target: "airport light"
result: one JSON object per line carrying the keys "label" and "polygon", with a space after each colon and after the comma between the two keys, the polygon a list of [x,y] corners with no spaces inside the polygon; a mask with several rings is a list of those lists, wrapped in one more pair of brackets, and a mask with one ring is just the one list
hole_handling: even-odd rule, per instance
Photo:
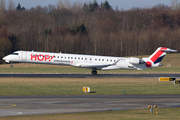
{"label": "airport light", "polygon": [[150,110],[150,116],[152,114],[153,110],[151,105],[148,106],[148,107]]}
{"label": "airport light", "polygon": [[157,105],[154,105],[154,108],[156,108],[156,114],[158,114],[157,107]]}

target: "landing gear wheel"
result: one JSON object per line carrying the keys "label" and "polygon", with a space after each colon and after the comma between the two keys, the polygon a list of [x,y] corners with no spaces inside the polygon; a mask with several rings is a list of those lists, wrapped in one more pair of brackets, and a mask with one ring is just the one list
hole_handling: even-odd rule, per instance
{"label": "landing gear wheel", "polygon": [[9,67],[13,68],[13,63],[11,61],[11,66]]}
{"label": "landing gear wheel", "polygon": [[93,70],[91,73],[94,75],[97,75],[97,71]]}

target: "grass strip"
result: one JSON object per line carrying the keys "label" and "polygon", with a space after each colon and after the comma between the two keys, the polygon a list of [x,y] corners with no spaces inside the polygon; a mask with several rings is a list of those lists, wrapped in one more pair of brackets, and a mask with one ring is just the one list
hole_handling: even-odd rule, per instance
{"label": "grass strip", "polygon": [[83,90],[83,86],[87,86],[91,88],[92,93],[87,93],[90,95],[123,95],[125,90],[125,94],[137,94],[142,95],[147,94],[180,94],[180,89],[179,85],[174,85],[174,83],[172,82],[159,82],[158,79],[152,78],[153,79],[141,78],[95,78],[97,79],[91,78],[39,78],[0,78],[0,95],[84,95]]}

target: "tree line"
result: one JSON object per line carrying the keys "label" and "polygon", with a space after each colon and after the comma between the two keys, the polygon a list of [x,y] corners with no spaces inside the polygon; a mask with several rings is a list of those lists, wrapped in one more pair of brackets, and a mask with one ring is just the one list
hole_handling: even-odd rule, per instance
{"label": "tree line", "polygon": [[150,8],[133,8],[129,10],[117,9],[119,8],[114,9],[109,5],[108,1],[98,4],[95,0],[92,2],[83,4],[77,2],[72,5],[67,1],[58,1],[57,5],[49,5],[44,7],[38,6],[34,8],[27,9],[21,6],[19,2],[16,8],[12,0],[10,0],[11,7],[4,7],[4,0],[0,0],[0,63],[3,63],[2,57],[17,50],[30,50],[52,52],[60,52],[78,54],[104,55],[107,56],[125,56],[148,55],[153,53],[159,46],[180,50],[180,8],[177,0],[172,0],[172,6],[167,6],[163,4],[159,4]]}

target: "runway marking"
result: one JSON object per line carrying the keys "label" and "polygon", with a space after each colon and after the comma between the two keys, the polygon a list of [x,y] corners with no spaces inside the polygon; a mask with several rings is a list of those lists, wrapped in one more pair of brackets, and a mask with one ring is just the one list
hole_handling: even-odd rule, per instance
{"label": "runway marking", "polygon": [[0,106],[3,105],[5,106],[0,107],[0,109],[12,108],[18,106],[16,104],[12,104],[0,103]]}
{"label": "runway marking", "polygon": [[[64,106],[73,105],[73,106],[86,104],[88,103],[78,103],[76,104],[60,104],[46,105],[37,105],[23,106],[18,106],[15,108],[26,108],[29,107],[27,108],[40,107],[46,107],[59,106]],[[99,103],[94,103],[97,104],[101,104]]]}
{"label": "runway marking", "polygon": [[111,102],[113,103],[123,102],[121,103],[125,102],[134,102],[145,101],[158,100],[169,100],[176,99],[180,99],[180,98],[164,98],[160,99],[146,99],[138,100],[134,100],[120,101],[115,101]]}

